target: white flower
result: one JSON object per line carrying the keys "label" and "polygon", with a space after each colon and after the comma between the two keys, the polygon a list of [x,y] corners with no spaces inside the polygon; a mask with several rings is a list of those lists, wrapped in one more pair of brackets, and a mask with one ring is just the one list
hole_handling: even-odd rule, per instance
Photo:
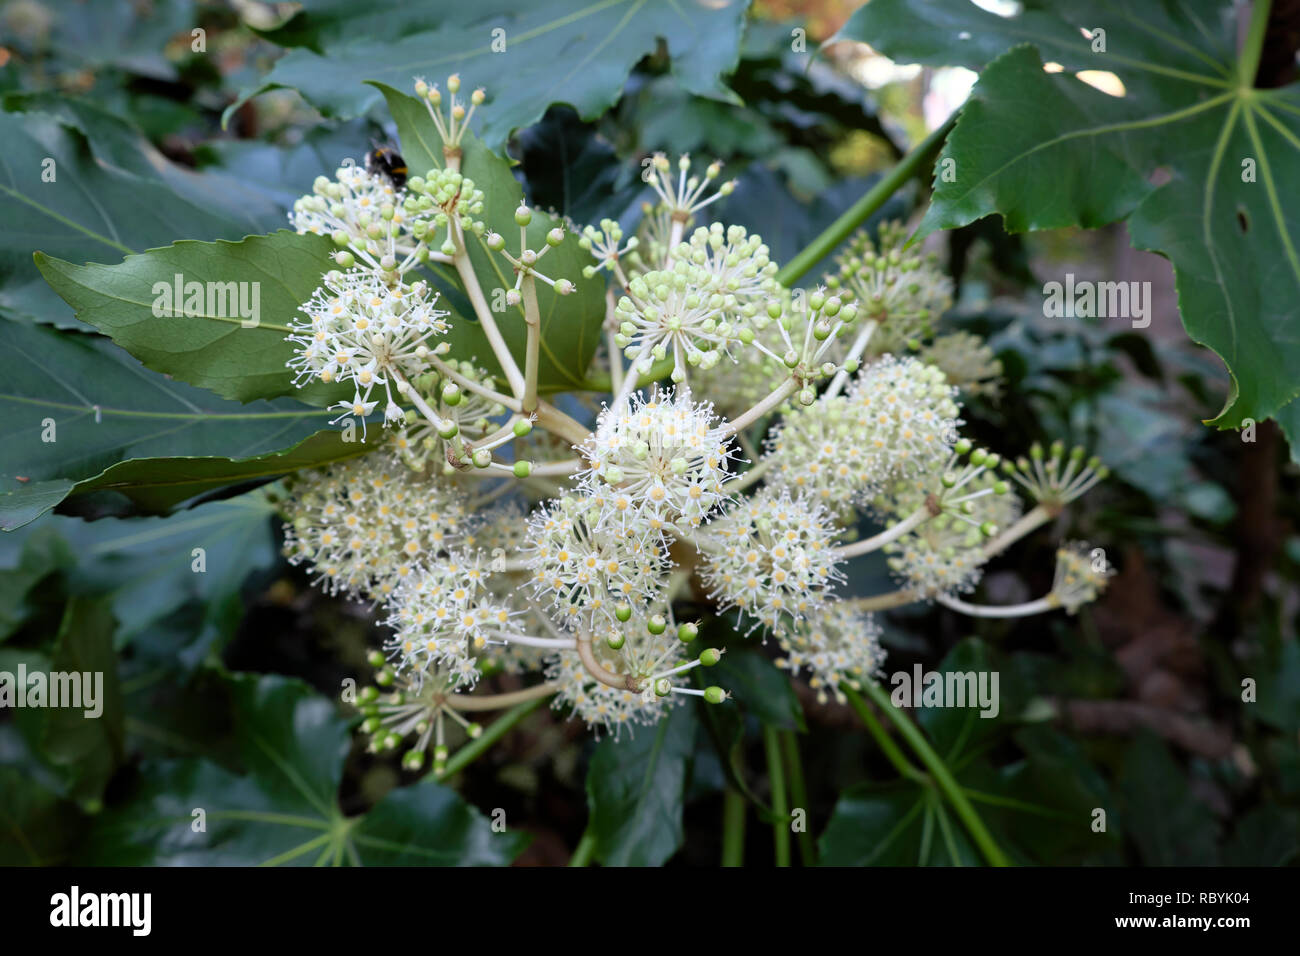
{"label": "white flower", "polygon": [[437,297],[424,282],[388,284],[369,272],[355,270],[344,273],[333,270],[324,276],[323,284],[300,309],[307,318],[292,320],[288,340],[295,345],[295,356],[286,364],[296,371],[295,382],[299,387],[311,382],[351,382],[357,391],[353,400],[338,403],[344,414],[356,414],[363,418],[379,404],[370,397],[375,386],[382,386],[386,396],[386,422],[393,418],[389,408],[397,405],[393,391],[401,392],[397,382],[420,374],[429,364],[428,338],[447,332],[446,312],[434,307]]}
{"label": "white flower", "polygon": [[726,497],[723,484],[728,475],[727,466],[733,454],[733,446],[723,433],[710,403],[694,403],[689,389],[657,393],[644,400],[639,394],[602,412],[592,437],[581,449],[590,466],[578,476],[582,487],[600,509],[599,528],[641,529],[651,531],[677,526],[696,527]]}
{"label": "white flower", "polygon": [[837,514],[843,514],[875,490],[886,475],[885,458],[873,450],[865,440],[869,427],[866,411],[860,405],[843,396],[821,399],[812,405],[791,410],[770,434],[767,441],[770,461],[769,482],[789,489],[792,493],[810,496]]}
{"label": "white flower", "polygon": [[707,269],[679,259],[671,269],[649,272],[630,281],[625,295],[618,300],[613,314],[619,326],[614,340],[637,369],[642,371],[671,355],[674,363],[672,377],[675,382],[685,381],[687,367],[711,368],[727,354],[732,344],[740,342],[739,327],[728,314],[736,304],[725,295],[710,288],[711,277]]}
{"label": "white flower", "polygon": [[587,499],[570,496],[538,508],[528,522],[528,531],[522,550],[530,572],[535,596],[555,610],[564,626],[590,628],[614,624],[620,616],[626,621],[636,609],[642,609],[662,592],[669,566],[666,543],[661,535],[611,527],[598,531],[593,527],[598,511]]}
{"label": "white flower", "polygon": [[842,580],[832,542],[838,531],[825,508],[806,498],[792,498],[785,489],[764,488],[710,523],[706,531],[711,538],[702,553],[701,575],[713,598],[724,607],[736,607],[771,630],[779,631],[788,623],[798,621],[822,605],[835,581]]}
{"label": "white flower", "polygon": [[1108,562],[1102,549],[1093,549],[1085,542],[1067,542],[1058,549],[1054,582],[1050,599],[1073,615],[1083,604],[1092,602],[1105,590],[1109,579],[1116,572]]}
{"label": "white flower", "polygon": [[402,583],[389,601],[390,616],[384,622],[396,632],[385,644],[385,649],[400,673],[408,671],[421,672],[432,665],[441,665],[454,673],[457,685],[473,686],[479,677],[475,656],[491,642],[507,641],[524,634],[507,604],[493,598],[486,585],[488,574],[478,557],[460,553],[454,553]]}
{"label": "white flower", "polygon": [[947,456],[951,444],[956,441],[959,409],[956,400],[957,389],[947,384],[943,371],[911,358],[886,355],[859,373],[846,396],[855,409],[865,414],[864,431],[858,438],[875,462],[880,474],[905,476],[926,470]]}
{"label": "white flower", "polygon": [[288,219],[299,234],[311,233],[331,238],[340,252],[335,258],[342,266],[350,265],[353,256],[370,269],[402,274],[419,263],[421,246],[410,233],[411,222],[403,209],[405,196],[394,188],[386,177],[374,174],[357,165],[345,165],[338,169],[334,180],[319,175],[313,185],[313,194],[296,200]]}
{"label": "white flower", "polygon": [[287,481],[285,510],[285,553],[292,564],[308,563],[327,592],[383,598],[430,561],[461,544],[471,524],[457,489],[448,483],[411,471],[389,452],[381,451],[334,463],[326,468],[300,471]]}
{"label": "white flower", "polygon": [[818,702],[827,702],[828,694],[841,703],[846,699],[840,687],[842,683],[858,690],[862,682],[880,673],[886,654],[879,641],[882,631],[871,614],[853,610],[847,602],[833,601],[798,624],[781,632],[777,637],[785,656],[776,663],[794,674],[807,671],[809,685],[816,691]]}

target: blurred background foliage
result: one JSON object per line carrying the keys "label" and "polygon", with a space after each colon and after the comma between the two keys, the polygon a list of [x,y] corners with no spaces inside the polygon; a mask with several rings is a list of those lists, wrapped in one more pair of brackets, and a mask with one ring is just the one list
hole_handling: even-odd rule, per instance
{"label": "blurred background foliage", "polygon": [[[849,707],[819,701],[717,621],[708,638],[738,650],[725,660],[735,704],[706,712],[683,707],[657,731],[602,743],[543,706],[444,786],[421,780],[353,741],[354,710],[336,703],[343,680],[369,680],[366,652],[379,638],[367,608],[324,597],[280,558],[274,508],[264,489],[233,488],[209,495],[167,517],[48,515],[0,538],[0,668],[104,669],[109,690],[104,718],[90,722],[47,710],[0,712],[0,862],[565,863],[586,832],[602,862],[715,866],[721,853],[724,792],[740,793],[750,807],[745,862],[771,861],[763,730],[793,734],[799,746],[810,836],[799,841],[804,863],[946,865],[980,859],[930,786],[898,780]],[[970,398],[966,414],[973,438],[1014,456],[1039,439],[1083,443],[1103,456],[1115,476],[1062,519],[997,559],[982,587],[989,602],[1024,600],[1048,589],[1056,540],[1082,537],[1103,547],[1120,572],[1103,600],[1078,615],[976,622],[924,606],[886,615],[887,670],[993,668],[1002,674],[1001,716],[980,721],[969,711],[924,711],[919,721],[1014,861],[1064,864],[1294,864],[1300,857],[1300,494],[1300,478],[1271,422],[1260,425],[1254,443],[1201,426],[1224,402],[1223,365],[1180,333],[1168,263],[1128,248],[1122,226],[1010,236],[992,219],[933,239],[960,284],[946,328],[985,336],[1007,372],[1001,393]],[[323,116],[291,88],[245,99],[290,46],[318,51],[348,29],[344,3],[312,4],[317,20],[295,19],[295,5],[237,0],[1,0],[0,119],[50,114],[94,166],[134,184],[163,183],[210,214],[237,205],[233,235],[281,227],[285,208],[318,176],[393,134],[381,105],[345,119]],[[755,5],[729,83],[737,103],[693,92],[672,69],[665,47],[637,60],[615,104],[595,117],[558,104],[508,139],[529,199],[582,222],[638,215],[641,160],[657,149],[723,159],[740,185],[717,216],[761,232],[780,261],[800,250],[934,124],[964,80],[960,71],[892,68],[858,43],[810,56],[857,4],[767,1]],[[1041,283],[1065,273],[1153,282],[1157,297],[1152,327],[1043,318]],[[0,312],[6,321],[78,326],[60,300],[30,283],[30,251],[48,236],[8,236],[0,261]],[[369,3],[364,27],[375,40],[419,29],[396,4]],[[192,806],[223,803],[243,811],[210,821],[206,836],[187,827]],[[910,216],[926,198],[914,182],[874,218]],[[191,232],[138,236],[139,247],[219,233],[196,217]],[[855,574],[849,589],[866,594],[889,586],[883,565]],[[1242,704],[1242,679],[1257,681],[1258,702]],[[191,572],[192,548],[206,549],[206,573]],[[509,832],[494,835],[488,818],[503,809]],[[1109,815],[1104,835],[1090,828],[1096,807]],[[807,30],[806,53],[791,48],[793,29]],[[206,50],[193,51],[193,28],[204,30]]]}

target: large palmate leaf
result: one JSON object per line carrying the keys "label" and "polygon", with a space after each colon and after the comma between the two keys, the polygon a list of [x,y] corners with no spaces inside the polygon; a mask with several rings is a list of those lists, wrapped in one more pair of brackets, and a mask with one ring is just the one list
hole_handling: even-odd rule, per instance
{"label": "large palmate leaf", "polygon": [[[169,652],[189,668],[200,662],[212,648],[233,634],[245,610],[240,588],[251,573],[273,566],[279,557],[272,529],[273,506],[264,494],[254,492],[223,500],[203,503],[177,516],[91,521],[52,515],[6,537],[3,543],[12,551],[22,547],[15,569],[0,576],[0,593],[8,581],[16,599],[7,613],[16,626],[26,615],[25,590],[55,569],[80,593],[106,597],[116,622],[115,643],[120,648],[138,636],[155,634],[158,625],[187,604],[191,610],[182,623],[174,623],[168,637],[175,637]],[[6,632],[6,615],[0,613],[0,636]]]}
{"label": "large palmate leaf", "polygon": [[[1085,3],[1047,0],[1013,18],[996,17],[969,4],[946,4],[932,0],[872,0],[836,37],[863,40],[902,62],[963,63],[983,70],[939,161],[935,195],[918,235],[1000,213],[1011,231],[1105,224],[1126,217],[1134,246],[1168,256],[1174,265],[1181,316],[1189,335],[1221,356],[1233,380],[1229,400],[1211,424],[1228,429],[1276,415],[1292,439],[1293,455],[1299,456],[1293,401],[1300,392],[1300,321],[1294,308],[1300,289],[1300,213],[1286,200],[1300,192],[1300,86],[1254,89],[1253,63],[1235,59],[1236,21],[1231,3],[1203,0],[1134,8],[1117,0]],[[1082,70],[1111,72],[1123,83],[1123,96],[1106,95],[1075,77]],[[1060,64],[1065,72],[1044,73],[1044,61]],[[1106,27],[1104,51],[1093,32]]]}
{"label": "large palmate leaf", "polygon": [[[310,402],[325,404],[352,393],[342,386],[296,388],[286,363],[293,353],[288,324],[321,283],[321,277],[331,264],[329,239],[282,230],[269,236],[252,236],[238,242],[184,241],[129,257],[115,265],[77,265],[37,252],[36,263],[51,286],[75,309],[78,317],[106,334],[149,367],[228,398],[246,402],[292,394]],[[172,290],[200,282],[205,293],[201,305],[182,301]]]}
{"label": "large palmate leaf", "polygon": [[84,861],[158,865],[506,865],[522,850],[527,838],[522,833],[494,833],[491,823],[449,790],[427,781],[392,793],[363,816],[344,816],[337,797],[349,730],[331,703],[297,681],[276,676],[236,677],[232,683],[236,738],[246,773],[239,776],[201,758],[147,763],[138,786],[126,803],[108,811],[84,850]]}
{"label": "large palmate leaf", "polygon": [[682,811],[696,730],[694,707],[676,706],[654,726],[637,728],[631,736],[626,729],[619,740],[608,738],[597,746],[588,771],[586,784],[591,821],[590,827],[596,838],[595,857],[606,865],[656,866],[662,864],[678,850],[683,838]]}
{"label": "large palmate leaf", "polygon": [[0,321],[0,350],[11,358],[11,370],[0,388],[0,448],[0,529],[9,530],[35,518],[74,492],[117,492],[148,510],[162,511],[205,491],[235,483],[263,480],[311,465],[365,453],[369,445],[344,441],[342,433],[327,429],[328,413],[285,399],[240,405],[150,372],[106,340],[9,321]]}
{"label": "large palmate leaf", "polygon": [[633,65],[665,44],[676,79],[694,94],[735,101],[721,80],[737,61],[748,0],[713,0],[706,2],[667,0],[594,0],[578,5],[569,0],[538,0],[523,5],[515,0],[490,0],[469,4],[447,4],[438,0],[417,0],[392,6],[392,15],[382,15],[390,5],[328,5],[323,11],[306,10],[271,37],[281,43],[305,45],[281,58],[261,86],[244,94],[240,101],[278,87],[295,88],[325,115],[347,117],[363,114],[377,99],[374,91],[359,84],[370,78],[404,89],[419,75],[434,83],[457,71],[470,87],[487,86],[490,106],[483,115],[482,135],[494,147],[502,146],[512,130],[536,122],[551,103],[568,103],[590,120],[614,104]]}
{"label": "large palmate leaf", "polygon": [[[0,234],[0,314],[66,326],[75,325],[62,303],[41,277],[31,259],[34,248],[75,262],[117,260],[124,255],[185,238],[236,238],[268,230],[283,222],[275,205],[223,177],[200,176],[180,170],[155,152],[130,125],[88,104],[51,97],[6,97],[5,108],[32,111],[0,113],[0,142],[4,142],[5,160],[0,166],[0,219],[6,226]],[[57,114],[36,111],[45,108],[57,110]]]}
{"label": "large palmate leaf", "polygon": [[[590,255],[578,247],[578,237],[569,232],[561,244],[547,252],[538,269],[551,278],[569,278],[576,290],[567,296],[556,295],[546,283],[537,283],[542,333],[538,375],[539,387],[546,391],[578,386],[599,342],[601,325],[605,317],[604,280],[583,278],[582,268],[593,263]],[[517,255],[519,229],[513,217],[523,198],[522,189],[514,178],[507,162],[470,134],[462,140],[462,170],[486,195],[482,217],[487,229],[505,236],[508,250]],[[522,305],[509,308],[498,290],[511,289],[516,279],[512,268],[503,257],[488,250],[483,237],[467,237],[471,261],[489,304],[499,300],[504,309],[495,315],[498,327],[522,369],[527,334]],[[421,173],[445,164],[442,140],[423,103],[384,85],[380,85],[399,130],[403,155],[413,173]],[[474,357],[494,371],[498,368],[485,337],[474,319],[461,314],[454,319],[450,336],[454,355],[463,358]],[[527,230],[530,248],[544,249],[546,232],[562,223],[537,209]]]}

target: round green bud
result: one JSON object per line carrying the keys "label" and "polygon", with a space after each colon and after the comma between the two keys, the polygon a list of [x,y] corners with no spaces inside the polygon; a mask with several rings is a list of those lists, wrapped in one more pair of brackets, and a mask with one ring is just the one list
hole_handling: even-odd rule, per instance
{"label": "round green bud", "polygon": [[615,612],[615,616],[618,621],[625,623],[630,620],[632,613],[632,608],[628,605],[624,604],[616,605]]}
{"label": "round green bud", "polygon": [[532,423],[526,419],[520,419],[514,423],[512,430],[516,437],[523,437],[528,435],[533,429]]}
{"label": "round green bud", "polygon": [[690,642],[696,639],[699,633],[699,627],[694,623],[688,622],[679,626],[677,634],[679,640],[686,642]]}
{"label": "round green bud", "polygon": [[619,650],[624,646],[626,638],[621,632],[611,632],[606,639],[607,646],[612,650]]}
{"label": "round green bud", "polygon": [[516,210],[514,214],[515,222],[520,226],[527,226],[531,221],[531,213],[527,206],[521,204]]}
{"label": "round green bud", "polygon": [[532,469],[532,463],[525,460],[521,460],[514,463],[512,471],[516,478],[523,479],[530,476]]}
{"label": "round green bud", "polygon": [[565,233],[563,229],[557,227],[548,231],[546,235],[546,241],[548,245],[553,247],[558,246],[564,241]]}
{"label": "round green bud", "polygon": [[475,467],[480,469],[487,468],[492,462],[492,454],[490,450],[486,449],[479,449],[474,451],[471,457],[472,462]]}
{"label": "round green bud", "polygon": [[663,615],[655,614],[650,617],[646,622],[647,630],[652,634],[656,635],[663,634],[667,627],[667,622]]}
{"label": "round green bud", "polygon": [[704,699],[711,704],[718,704],[723,702],[727,696],[726,692],[720,687],[715,685],[705,689],[704,694]]}
{"label": "round green bud", "polygon": [[660,678],[655,683],[654,687],[656,695],[660,697],[664,697],[671,693],[672,685],[671,681],[666,678]]}
{"label": "round green bud", "polygon": [[700,654],[699,660],[703,666],[710,667],[716,665],[720,660],[722,656],[722,652],[716,648],[708,648]]}

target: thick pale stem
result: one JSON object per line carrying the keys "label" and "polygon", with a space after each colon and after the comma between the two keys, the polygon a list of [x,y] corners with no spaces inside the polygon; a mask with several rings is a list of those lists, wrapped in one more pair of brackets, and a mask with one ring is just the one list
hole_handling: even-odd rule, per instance
{"label": "thick pale stem", "polygon": [[[866,348],[877,326],[876,321],[867,321],[853,343],[845,360],[844,364],[860,359]],[[834,377],[822,397],[831,398],[839,394],[848,380],[849,372],[843,367]]]}
{"label": "thick pale stem", "polygon": [[641,688],[639,680],[631,675],[620,674],[609,670],[596,659],[590,636],[580,632],[577,637],[577,652],[586,670],[599,682],[618,689],[639,693]]}
{"label": "thick pale stem", "polygon": [[904,590],[900,590],[867,597],[845,599],[844,603],[855,610],[867,612],[892,609],[916,602],[918,598],[915,593]]}
{"label": "thick pale stem", "polygon": [[524,381],[524,390],[521,402],[524,413],[530,413],[536,409],[538,402],[538,371],[540,344],[540,314],[536,290],[536,279],[530,274],[525,274],[522,279],[521,288],[527,328]]}
{"label": "thick pale stem", "polygon": [[443,704],[448,708],[460,711],[486,711],[506,709],[518,704],[551,696],[559,689],[553,683],[544,683],[519,691],[487,695],[449,695]]}
{"label": "thick pale stem", "polygon": [[927,505],[923,505],[902,521],[869,538],[834,549],[835,556],[841,559],[851,558],[873,552],[896,540],[926,521],[935,516],[935,512]]}
{"label": "thick pale stem", "polygon": [[545,401],[539,401],[536,412],[538,424],[560,437],[570,442],[575,446],[582,446],[591,436],[590,431],[569,416]]}
{"label": "thick pale stem", "polygon": [[783,402],[798,388],[799,384],[795,378],[789,378],[771,393],[754,406],[737,418],[727,423],[721,430],[721,437],[730,437],[756,421]]}
{"label": "thick pale stem", "polygon": [[970,604],[954,596],[941,594],[936,596],[935,600],[946,607],[968,616],[986,618],[1006,618],[1030,616],[1055,610],[1061,607],[1051,595],[1033,601],[1015,605],[999,606],[984,606]]}
{"label": "thick pale stem", "polygon": [[452,220],[451,229],[456,247],[454,265],[481,326],[497,360],[501,366],[516,398],[521,399],[524,394],[524,377],[503,339],[482,290],[466,249],[465,240],[458,223]]}

